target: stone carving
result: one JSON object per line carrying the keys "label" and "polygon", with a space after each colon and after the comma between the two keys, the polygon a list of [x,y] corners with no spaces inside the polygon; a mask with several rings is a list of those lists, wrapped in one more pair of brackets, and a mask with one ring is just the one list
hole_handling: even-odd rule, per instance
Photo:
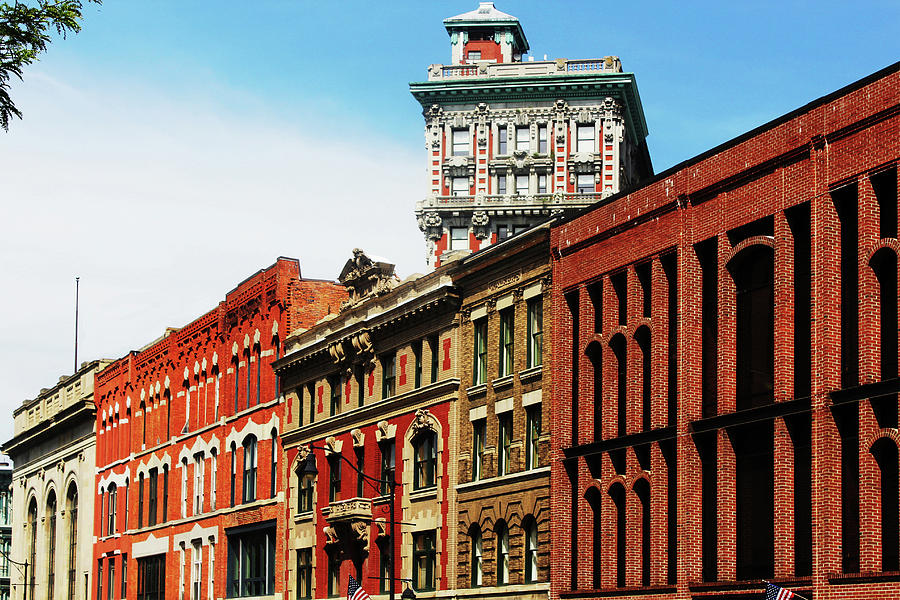
{"label": "stone carving", "polygon": [[333,343],[328,346],[328,350],[333,362],[336,364],[339,364],[346,360],[346,355],[342,341],[338,341]]}
{"label": "stone carving", "polygon": [[492,314],[496,309],[496,299],[492,298],[489,298],[485,303],[486,310],[488,314]]}
{"label": "stone carving", "polygon": [[326,538],[325,543],[327,545],[335,545],[339,543],[339,539],[337,531],[334,527],[328,526],[323,528],[323,532]]}
{"label": "stone carving", "polygon": [[490,233],[488,228],[490,219],[486,211],[481,210],[473,211],[472,222],[474,230],[474,235],[479,239],[486,239]]}
{"label": "stone carving", "polygon": [[433,415],[426,409],[418,409],[415,414],[415,417],[411,425],[413,433],[413,437],[415,437],[422,433],[427,431],[432,432],[436,432]]}
{"label": "stone carving", "polygon": [[374,520],[374,525],[375,523],[377,529],[376,538],[381,539],[390,535],[388,530],[386,521],[384,517],[379,517]]}
{"label": "stone carving", "polygon": [[398,279],[394,272],[394,265],[390,263],[371,260],[361,249],[357,248],[353,250],[353,257],[347,261],[338,279],[347,289],[349,298],[341,304],[341,311],[354,306],[368,298],[384,294],[388,292],[396,286]]}
{"label": "stone carving", "polygon": [[520,172],[527,172],[533,166],[534,162],[533,158],[529,155],[527,151],[517,150],[512,153],[512,154],[507,160],[507,164],[510,169]]}
{"label": "stone carving", "polygon": [[380,443],[383,441],[394,439],[396,434],[396,425],[389,424],[388,422],[383,420],[377,423],[375,433],[376,443]]}
{"label": "stone carving", "polygon": [[424,232],[429,240],[435,241],[440,239],[443,234],[442,219],[438,212],[426,212],[419,219],[419,229]]}
{"label": "stone carving", "polygon": [[325,439],[326,449],[326,454],[330,456],[330,455],[335,454],[340,454],[342,450],[343,440],[338,440],[333,436],[329,436]]}
{"label": "stone carving", "polygon": [[357,543],[363,548],[367,548],[369,543],[369,528],[367,523],[363,521],[354,521],[350,523],[350,529],[354,536]]}
{"label": "stone carving", "polygon": [[308,444],[298,446],[298,462],[301,464],[305,462],[311,451],[311,450]]}
{"label": "stone carving", "polygon": [[353,448],[362,448],[364,444],[365,434],[359,428],[355,428],[350,432],[353,442]]}

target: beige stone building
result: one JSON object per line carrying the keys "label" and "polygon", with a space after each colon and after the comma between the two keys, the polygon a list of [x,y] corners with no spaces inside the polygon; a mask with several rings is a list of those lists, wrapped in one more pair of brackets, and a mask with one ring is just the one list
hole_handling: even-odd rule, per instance
{"label": "beige stone building", "polygon": [[453,279],[462,296],[458,351],[461,383],[457,412],[460,453],[454,458],[458,476],[456,488],[457,526],[457,585],[459,597],[500,598],[546,598],[549,590],[550,504],[549,483],[549,394],[544,395],[543,388],[550,389],[549,355],[550,303],[549,227],[545,224],[458,262]]}
{"label": "beige stone building", "polygon": [[[92,590],[92,538],[94,510],[96,459],[94,376],[110,362],[98,360],[83,364],[75,374],[61,377],[55,386],[42,390],[35,399],[26,401],[14,411],[14,437],[3,445],[3,451],[9,454],[14,463],[12,490],[12,516],[13,528],[10,575],[13,599],[88,600]],[[14,565],[27,562],[27,569]]]}

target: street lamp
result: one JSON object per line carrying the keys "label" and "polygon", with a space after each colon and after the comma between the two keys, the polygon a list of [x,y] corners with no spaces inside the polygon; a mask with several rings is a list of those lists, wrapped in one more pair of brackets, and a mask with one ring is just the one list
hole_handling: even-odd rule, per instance
{"label": "street lamp", "polygon": [[[390,544],[389,561],[390,567],[389,590],[389,600],[395,600],[395,584],[397,580],[394,557],[397,540],[396,535],[395,499],[396,489],[399,485],[395,480],[393,471],[388,472],[388,479],[380,479],[369,476],[359,469],[348,459],[338,452],[333,452],[332,456],[337,456],[346,463],[359,475],[373,487],[385,485],[389,486],[390,536]],[[301,474],[306,475],[316,476],[318,472],[315,455],[312,451],[317,450],[331,452],[330,448],[307,444],[310,451],[306,458]],[[401,596],[401,600],[415,600],[416,596],[408,586]],[[383,488],[375,488],[379,491]]]}

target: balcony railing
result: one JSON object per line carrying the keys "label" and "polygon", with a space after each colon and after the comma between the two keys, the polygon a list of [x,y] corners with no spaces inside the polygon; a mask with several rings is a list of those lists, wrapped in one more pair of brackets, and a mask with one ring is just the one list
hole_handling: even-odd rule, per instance
{"label": "balcony railing", "polygon": [[372,500],[364,498],[350,498],[352,499],[332,502],[328,505],[328,511],[326,517],[328,523],[333,524],[356,521],[360,520],[370,522],[372,519]]}
{"label": "balcony railing", "polygon": [[487,63],[460,65],[432,65],[428,71],[428,80],[433,81],[454,79],[477,78],[542,76],[569,73],[595,73],[599,72],[616,73],[622,73],[621,62],[618,57],[610,56],[599,59],[590,59],[576,60],[558,59],[550,61],[529,61],[513,63]]}

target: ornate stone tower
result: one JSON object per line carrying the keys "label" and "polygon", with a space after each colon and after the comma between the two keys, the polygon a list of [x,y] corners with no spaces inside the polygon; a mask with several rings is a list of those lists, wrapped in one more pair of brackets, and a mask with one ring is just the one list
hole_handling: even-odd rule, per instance
{"label": "ornate stone tower", "polygon": [[647,129],[634,75],[623,71],[617,56],[583,60],[535,60],[532,55],[522,60],[530,48],[518,19],[495,8],[493,2],[481,2],[476,10],[443,20],[451,41],[451,64],[431,64],[427,81],[410,84],[411,93],[423,107],[429,188],[425,199],[416,203],[417,221],[426,238],[428,266],[439,266],[445,252],[479,249],[543,221],[552,214],[581,208],[628,188],[653,173],[645,140]]}

